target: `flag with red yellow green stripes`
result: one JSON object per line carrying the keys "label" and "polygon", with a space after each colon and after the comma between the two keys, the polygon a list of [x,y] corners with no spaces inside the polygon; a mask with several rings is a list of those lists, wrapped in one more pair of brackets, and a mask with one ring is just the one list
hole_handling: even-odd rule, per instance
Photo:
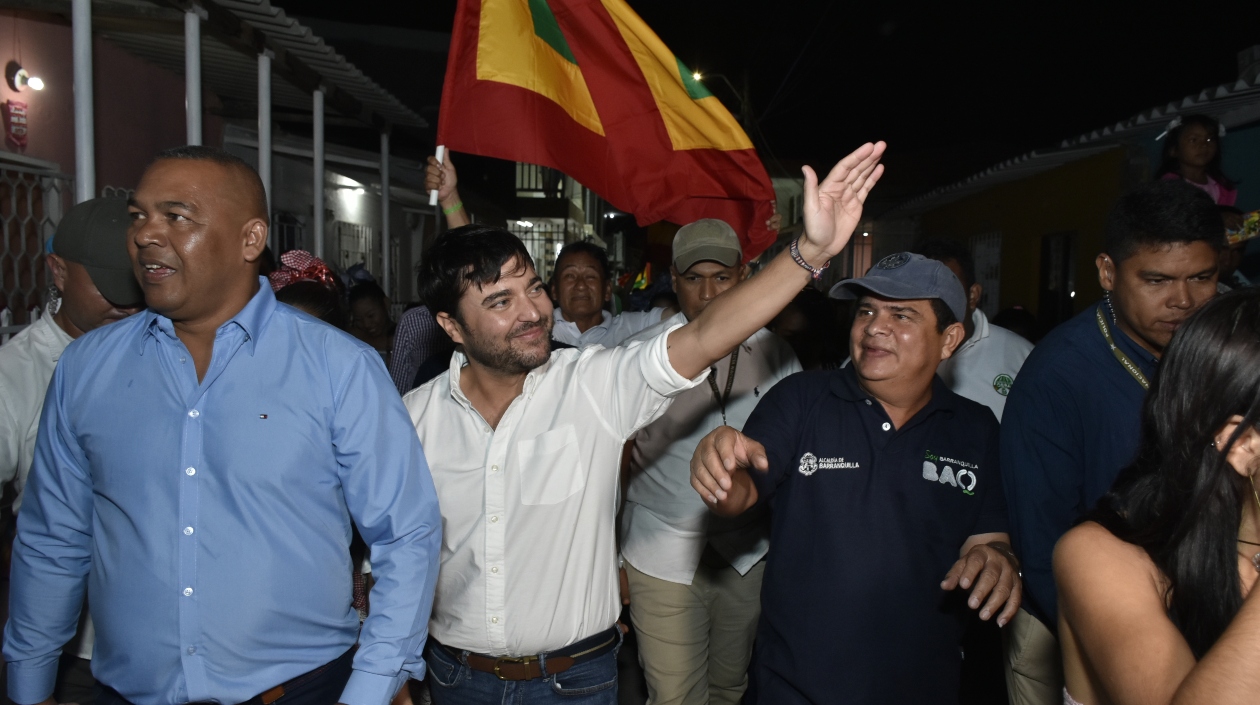
{"label": "flag with red yellow green stripes", "polygon": [[571,176],[644,225],[663,220],[683,224],[705,217],[725,219],[739,234],[748,260],[772,244],[776,235],[764,225],[773,213],[774,192],[766,171],[744,130],[727,110],[622,0],[459,0],[439,116],[438,142],[453,150],[552,167]]}

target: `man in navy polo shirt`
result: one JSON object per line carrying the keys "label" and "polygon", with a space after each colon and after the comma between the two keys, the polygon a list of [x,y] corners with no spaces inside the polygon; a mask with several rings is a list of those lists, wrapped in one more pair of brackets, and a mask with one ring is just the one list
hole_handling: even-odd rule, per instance
{"label": "man in navy polo shirt", "polygon": [[1010,550],[1005,502],[998,465],[998,425],[990,409],[951,392],[934,373],[962,342],[965,299],[960,282],[943,263],[901,252],[884,258],[864,278],[842,281],[832,295],[859,299],[851,334],[852,365],[841,370],[801,373],[781,382],[766,394],[741,432],[722,426],[701,441],[692,463],[692,484],[716,513],[733,516],[766,501],[772,510],[771,548],[765,574],[752,678],[762,703],[957,703],[962,654],[959,645],[969,608],[1003,626],[1019,608],[1018,564]]}

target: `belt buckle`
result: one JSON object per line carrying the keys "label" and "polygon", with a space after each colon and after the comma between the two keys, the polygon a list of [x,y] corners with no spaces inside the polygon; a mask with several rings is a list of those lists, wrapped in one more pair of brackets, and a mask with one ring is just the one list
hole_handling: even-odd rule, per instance
{"label": "belt buckle", "polygon": [[495,676],[502,681],[510,680],[500,673],[500,666],[505,663],[510,664],[520,664],[525,665],[538,660],[537,655],[522,657],[504,657],[496,658],[493,671]]}

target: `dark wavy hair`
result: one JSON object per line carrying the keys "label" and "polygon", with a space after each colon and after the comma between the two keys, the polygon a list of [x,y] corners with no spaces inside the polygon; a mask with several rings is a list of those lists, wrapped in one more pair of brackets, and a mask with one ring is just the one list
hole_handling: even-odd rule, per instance
{"label": "dark wavy hair", "polygon": [[1210,116],[1199,114],[1181,116],[1182,123],[1168,132],[1164,139],[1160,165],[1154,177],[1158,179],[1169,173],[1180,175],[1180,164],[1174,153],[1179,144],[1179,140],[1186,127],[1196,125],[1206,129],[1210,135],[1218,140],[1216,153],[1205,169],[1206,173],[1222,186],[1231,189],[1235,188],[1237,184],[1224,174],[1222,166],[1222,144],[1220,138],[1220,122]]}
{"label": "dark wavy hair", "polygon": [[[1135,461],[1121,473],[1111,490],[1085,519],[1099,522],[1120,539],[1143,548],[1168,580],[1168,613],[1198,658],[1202,658],[1224,631],[1242,605],[1236,543],[1244,502],[1253,501],[1252,486],[1225,461],[1230,448],[1245,429],[1260,426],[1260,289],[1242,288],[1217,297],[1193,315],[1180,329],[1165,352],[1143,407],[1141,443]],[[1236,414],[1244,419],[1222,448],[1213,447],[1215,435]]]}
{"label": "dark wavy hair", "polygon": [[483,286],[499,281],[503,265],[515,260],[521,271],[534,267],[532,257],[521,240],[513,234],[501,228],[477,224],[470,224],[442,233],[424,253],[417,274],[421,300],[425,301],[433,314],[444,312],[463,323],[457,307],[464,291],[472,284]]}

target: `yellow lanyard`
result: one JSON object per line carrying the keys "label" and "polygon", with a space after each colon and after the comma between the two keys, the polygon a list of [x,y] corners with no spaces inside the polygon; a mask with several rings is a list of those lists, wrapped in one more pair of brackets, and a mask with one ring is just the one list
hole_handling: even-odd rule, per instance
{"label": "yellow lanyard", "polygon": [[1098,326],[1115,357],[1121,364],[1144,389],[1149,391],[1149,382],[1139,367],[1122,351],[1116,345],[1109,330],[1101,304],[1096,308],[1096,318]]}

